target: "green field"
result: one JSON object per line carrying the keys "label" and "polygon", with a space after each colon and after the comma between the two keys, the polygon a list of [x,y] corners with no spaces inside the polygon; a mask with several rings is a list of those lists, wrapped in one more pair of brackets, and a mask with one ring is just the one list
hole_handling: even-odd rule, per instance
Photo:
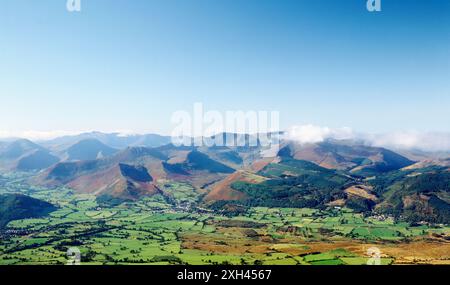
{"label": "green field", "polygon": [[[411,226],[405,223],[395,223],[390,217],[382,220],[355,213],[348,209],[335,209],[319,210],[303,208],[277,208],[255,207],[238,216],[226,216],[193,207],[180,208],[178,203],[174,206],[158,195],[132,203],[106,208],[97,204],[95,196],[75,194],[68,188],[48,189],[28,186],[18,177],[3,177],[0,186],[0,193],[21,193],[53,203],[59,209],[46,217],[11,221],[1,233],[0,250],[0,264],[65,264],[67,260],[67,249],[75,247],[81,251],[81,264],[218,264],[313,265],[366,264],[369,256],[339,247],[340,243],[351,241],[358,244],[371,243],[388,244],[406,242],[435,233],[448,235],[450,231],[448,227]],[[162,186],[171,192],[174,199],[182,203],[194,203],[198,199],[185,184],[166,184]],[[381,264],[395,263],[395,256],[382,256]],[[338,248],[328,249],[330,242]]]}

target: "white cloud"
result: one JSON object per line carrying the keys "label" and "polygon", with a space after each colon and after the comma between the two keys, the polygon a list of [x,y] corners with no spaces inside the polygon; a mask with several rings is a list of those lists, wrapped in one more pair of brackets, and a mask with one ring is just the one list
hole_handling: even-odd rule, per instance
{"label": "white cloud", "polygon": [[349,128],[340,128],[334,129],[326,127],[322,127],[313,125],[301,125],[297,126],[294,126],[288,129],[286,133],[286,138],[292,140],[296,141],[300,143],[318,143],[330,138],[337,139],[349,139],[354,138],[353,131]]}
{"label": "white cloud", "polygon": [[365,141],[373,146],[377,146],[390,148],[395,149],[416,149],[428,151],[450,151],[450,133],[428,132],[405,131],[403,132],[395,132],[383,134],[375,135],[367,135]]}
{"label": "white cloud", "polygon": [[379,134],[357,133],[353,132],[351,128],[333,128],[310,125],[298,125],[288,129],[286,133],[286,138],[303,144],[308,143],[316,143],[324,141],[328,139],[335,139],[339,140],[346,139],[352,139],[361,141],[365,144],[372,146],[383,147],[394,149],[406,150],[415,149],[426,151],[450,151],[450,133],[438,132],[425,132],[411,131],[395,132]]}

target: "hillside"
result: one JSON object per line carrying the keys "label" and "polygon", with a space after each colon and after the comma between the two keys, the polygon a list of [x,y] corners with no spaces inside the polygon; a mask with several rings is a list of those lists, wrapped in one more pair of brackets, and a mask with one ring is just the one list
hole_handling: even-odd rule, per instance
{"label": "hillside", "polygon": [[40,170],[45,169],[56,163],[60,161],[61,160],[57,157],[44,150],[39,150],[37,151],[26,156],[25,156],[18,161],[17,166],[17,170],[24,171],[29,171]]}
{"label": "hillside", "polygon": [[279,155],[283,157],[290,157],[299,160],[309,161],[325,168],[351,171],[354,174],[365,176],[369,176],[400,169],[408,166],[414,164],[414,162],[398,154],[387,149],[367,146],[355,143],[350,143],[330,140],[324,142],[313,144],[300,144],[293,142],[287,142],[280,151]]}
{"label": "hillside", "polygon": [[12,160],[17,159],[21,157],[26,154],[40,150],[44,150],[42,149],[44,148],[30,141],[25,139],[21,139],[10,143],[5,143],[0,151],[0,159],[3,160]]}
{"label": "hillside", "polygon": [[257,175],[247,171],[240,170],[235,172],[219,182],[212,186],[211,190],[204,199],[206,201],[237,201],[242,200],[248,198],[245,194],[232,188],[232,185],[237,182],[244,182],[254,184],[260,183],[266,180],[266,178],[262,176]]}
{"label": "hillside", "polygon": [[244,160],[239,152],[228,147],[203,147],[198,149],[199,152],[205,153],[212,159],[224,164],[229,167],[234,168],[239,168],[243,166]]}
{"label": "hillside", "polygon": [[362,180],[357,176],[352,176],[342,171],[325,168],[311,162],[293,159],[285,156],[268,164],[257,173],[266,179],[260,180],[250,179],[250,175],[243,172],[236,172],[213,186],[211,192],[205,197],[205,201],[222,203],[213,203],[213,208],[218,209],[231,204],[248,206],[325,208],[331,206],[345,206],[359,212],[372,212],[392,215],[398,219],[413,222],[425,221],[433,223],[450,223],[450,173],[447,168],[435,166],[428,168],[378,172],[376,179]]}
{"label": "hillside", "polygon": [[377,205],[377,211],[391,214],[399,218],[414,222],[426,221],[433,223],[450,223],[450,173],[448,169],[438,168],[433,169],[423,169],[413,172],[401,172],[393,173],[388,176],[382,177],[370,182],[374,185],[377,192],[383,198],[383,202]]}
{"label": "hillside", "polygon": [[4,194],[0,196],[0,229],[5,227],[10,221],[21,219],[42,217],[57,209],[53,205],[47,202],[32,198],[27,196],[16,194]]}
{"label": "hillside", "polygon": [[284,207],[325,207],[325,203],[344,197],[343,186],[352,181],[350,178],[340,174],[335,171],[324,168],[310,162],[295,160],[289,158],[285,158],[277,163],[271,163],[262,169],[258,174],[265,178],[249,182],[248,179],[237,179],[229,185],[235,193],[240,193],[244,198],[237,202],[249,206]]}
{"label": "hillside", "polygon": [[212,173],[230,173],[234,172],[234,169],[212,159],[207,155],[203,153],[196,151],[191,151],[187,156],[186,162],[184,163],[184,167],[189,170],[204,170],[208,171]]}
{"label": "hillside", "polygon": [[[195,151],[186,152],[182,147],[180,151],[172,148],[158,149],[138,147],[129,148],[110,157],[94,160],[67,162],[58,163],[39,176],[38,183],[49,186],[67,186],[81,193],[91,193],[102,197],[108,196],[125,200],[134,200],[147,195],[152,195],[159,191],[156,186],[159,180],[169,180],[187,182],[200,191],[204,191],[205,186],[222,179],[227,174],[235,171],[231,168],[210,158],[205,154]],[[175,158],[180,157],[179,163],[172,164],[167,162]]]}
{"label": "hillside", "polygon": [[10,143],[3,143],[0,149],[0,169],[11,171],[33,171],[45,169],[58,162],[60,159],[56,156],[50,153],[50,151],[28,140],[17,140]]}
{"label": "hillside", "polygon": [[104,144],[97,140],[93,139],[87,139],[78,142],[67,149],[66,152],[68,156],[68,160],[94,160],[98,158],[107,157],[117,153],[117,150],[110,147]]}

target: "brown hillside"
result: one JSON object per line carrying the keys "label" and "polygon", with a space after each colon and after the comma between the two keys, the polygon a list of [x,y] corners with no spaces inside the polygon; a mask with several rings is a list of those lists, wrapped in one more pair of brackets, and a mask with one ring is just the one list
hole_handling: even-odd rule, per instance
{"label": "brown hillside", "polygon": [[265,178],[246,171],[236,171],[223,180],[216,184],[213,188],[208,194],[205,198],[205,201],[226,201],[241,200],[246,198],[246,195],[243,193],[235,190],[230,187],[234,182],[241,181],[251,183],[259,183],[264,182]]}

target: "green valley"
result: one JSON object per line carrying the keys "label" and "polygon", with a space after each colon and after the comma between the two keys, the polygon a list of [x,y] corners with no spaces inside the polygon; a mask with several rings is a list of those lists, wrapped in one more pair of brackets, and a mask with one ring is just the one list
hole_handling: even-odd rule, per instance
{"label": "green valley", "polygon": [[[11,221],[1,232],[0,253],[0,264],[63,264],[67,262],[67,249],[75,247],[81,251],[82,264],[269,264],[310,264],[314,265],[329,264],[365,264],[369,258],[366,251],[371,246],[378,246],[382,253],[381,264],[430,262],[435,263],[448,262],[450,228],[445,226],[414,225],[404,222],[397,222],[390,216],[366,216],[346,208],[330,207],[326,209],[249,207],[245,212],[237,215],[226,215],[199,207],[195,204],[196,198],[185,184],[167,184],[163,186],[173,195],[173,201],[169,202],[161,194],[135,201],[108,207],[100,206],[92,194],[77,194],[66,188],[49,189],[27,185],[25,176],[17,175],[0,177],[0,193],[18,193],[53,203],[57,206],[56,210],[43,217]],[[403,254],[407,249],[422,244],[423,250],[410,260]],[[440,254],[435,252],[429,257],[428,249],[439,246]]]}

